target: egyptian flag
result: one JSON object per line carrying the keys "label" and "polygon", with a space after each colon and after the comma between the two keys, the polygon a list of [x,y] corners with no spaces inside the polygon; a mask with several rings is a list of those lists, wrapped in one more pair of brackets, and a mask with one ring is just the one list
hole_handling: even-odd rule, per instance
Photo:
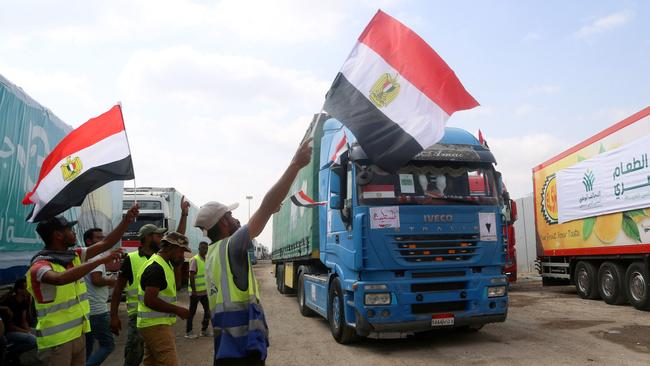
{"label": "egyptian flag", "polygon": [[26,194],[22,202],[25,205],[34,204],[33,210],[26,219],[30,222],[38,222],[52,217],[59,214],[73,206],[80,206],[87,195],[96,189],[112,181],[134,179],[134,172],[121,109],[118,104],[107,112],[88,121],[68,134],[45,159],[42,165],[38,181],[32,191]]}
{"label": "egyptian flag", "polygon": [[348,149],[348,143],[347,138],[345,134],[343,134],[343,136],[339,141],[334,148],[334,151],[330,159],[331,162],[336,164],[340,164],[340,159],[341,155],[345,153]]}
{"label": "egyptian flag", "polygon": [[294,205],[301,207],[307,207],[311,208],[312,207],[325,205],[328,202],[317,202],[308,196],[301,190],[295,194],[290,197],[291,200]]}
{"label": "egyptian flag", "polygon": [[436,52],[418,35],[395,19],[379,10],[359,38],[357,43],[335,79],[327,95],[324,110],[351,130],[370,160],[385,170],[393,172],[422,150],[436,143],[443,137],[446,122],[454,112],[475,107],[479,104],[465,89],[452,70]]}

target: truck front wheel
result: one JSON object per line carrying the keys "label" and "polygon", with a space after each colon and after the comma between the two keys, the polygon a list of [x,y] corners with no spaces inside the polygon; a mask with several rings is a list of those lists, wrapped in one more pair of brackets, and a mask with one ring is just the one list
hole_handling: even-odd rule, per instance
{"label": "truck front wheel", "polygon": [[593,263],[585,261],[581,261],[576,264],[574,278],[576,289],[579,296],[584,299],[598,299],[599,297],[598,287],[597,268]]}
{"label": "truck front wheel", "polygon": [[628,267],[625,278],[626,287],[625,287],[629,303],[637,309],[646,311],[650,310],[650,276],[646,267],[643,262],[634,262]]}
{"label": "truck front wheel", "polygon": [[598,273],[598,291],[600,296],[607,304],[614,305],[619,305],[625,303],[626,299],[625,288],[625,268],[620,264],[612,262],[605,262],[601,264]]}
{"label": "truck front wheel", "polygon": [[328,320],[331,332],[336,341],[341,344],[346,344],[350,343],[355,339],[356,333],[355,329],[348,327],[345,316],[345,307],[344,297],[340,281],[336,276],[333,280],[329,290]]}
{"label": "truck front wheel", "polygon": [[304,273],[300,272],[298,279],[297,300],[298,300],[299,308],[301,314],[306,317],[310,317],[315,315],[314,311],[306,305],[306,299]]}

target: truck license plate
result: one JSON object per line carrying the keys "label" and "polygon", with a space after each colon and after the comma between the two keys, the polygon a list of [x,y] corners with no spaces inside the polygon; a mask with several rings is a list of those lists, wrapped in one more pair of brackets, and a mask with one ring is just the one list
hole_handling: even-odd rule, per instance
{"label": "truck license plate", "polygon": [[431,326],[434,327],[453,326],[454,324],[454,315],[452,314],[434,314],[436,315],[432,315]]}

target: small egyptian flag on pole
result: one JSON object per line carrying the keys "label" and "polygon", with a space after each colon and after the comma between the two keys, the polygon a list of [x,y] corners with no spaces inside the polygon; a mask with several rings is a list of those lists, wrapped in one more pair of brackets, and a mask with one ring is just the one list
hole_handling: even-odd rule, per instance
{"label": "small egyptian flag on pole", "polygon": [[292,203],[300,207],[309,207],[309,208],[317,206],[321,206],[326,205],[327,202],[323,201],[319,202],[314,201],[313,199],[308,196],[301,190],[290,197]]}
{"label": "small egyptian flag on pole", "polygon": [[25,205],[34,204],[33,210],[26,219],[30,222],[37,222],[53,217],[74,206],[80,206],[87,195],[96,189],[112,181],[134,179],[134,171],[121,108],[118,104],[107,112],[88,121],[65,136],[45,159],[42,165],[37,183],[31,192],[27,193],[22,202]]}
{"label": "small egyptian flag on pole", "polygon": [[446,122],[454,112],[475,107],[479,104],[465,89],[450,67],[445,62],[426,42],[410,29],[382,11],[378,11],[359,38],[351,53],[336,77],[327,95],[323,109],[350,129],[370,160],[383,169],[393,172],[421,151],[437,143],[444,135]]}
{"label": "small egyptian flag on pole", "polygon": [[345,133],[343,133],[343,136],[336,145],[333,153],[330,159],[331,162],[338,164],[340,164],[340,159],[341,155],[345,153],[348,149],[348,142]]}

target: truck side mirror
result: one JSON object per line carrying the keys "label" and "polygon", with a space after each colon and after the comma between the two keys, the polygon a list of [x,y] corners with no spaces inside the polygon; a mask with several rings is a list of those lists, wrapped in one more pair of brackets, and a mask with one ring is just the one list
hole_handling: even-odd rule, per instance
{"label": "truck side mirror", "polygon": [[340,195],[343,191],[342,185],[344,174],[346,174],[345,169],[343,166],[338,165],[331,168],[330,179],[330,192],[334,194]]}
{"label": "truck side mirror", "polygon": [[344,208],[343,201],[341,200],[341,196],[337,194],[332,194],[330,198],[329,204],[331,209],[340,210]]}

